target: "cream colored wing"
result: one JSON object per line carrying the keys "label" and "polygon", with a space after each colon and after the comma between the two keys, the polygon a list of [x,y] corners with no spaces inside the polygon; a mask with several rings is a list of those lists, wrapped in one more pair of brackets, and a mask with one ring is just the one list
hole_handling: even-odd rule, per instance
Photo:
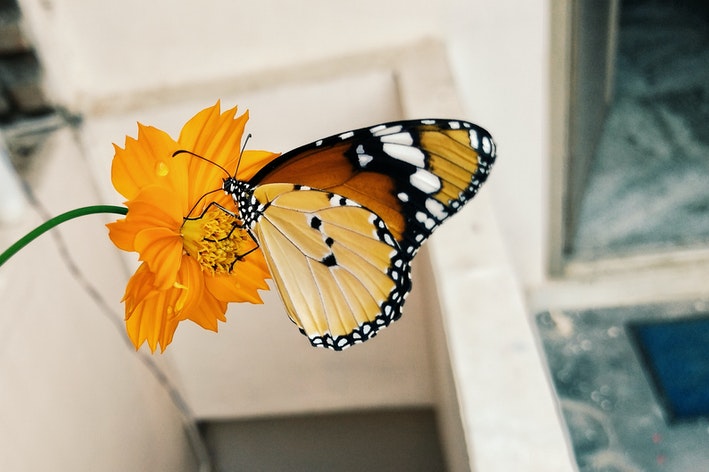
{"label": "cream colored wing", "polygon": [[292,184],[266,184],[255,188],[254,196],[261,206],[261,214],[253,226],[253,230],[266,259],[290,318],[310,340],[313,345],[339,350],[373,337],[378,331],[400,317],[403,303],[411,287],[409,264],[402,254],[399,246],[382,220],[369,210],[339,195]]}

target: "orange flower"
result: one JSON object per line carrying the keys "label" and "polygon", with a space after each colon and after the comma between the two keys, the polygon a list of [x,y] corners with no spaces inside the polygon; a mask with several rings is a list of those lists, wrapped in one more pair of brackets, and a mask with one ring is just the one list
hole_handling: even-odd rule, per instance
{"label": "orange flower", "polygon": [[138,124],[138,140],[127,137],[124,150],[114,144],[115,154],[112,166],[112,181],[115,187],[127,200],[128,211],[126,217],[108,225],[110,238],[120,249],[138,252],[142,263],[127,284],[124,300],[128,335],[137,349],[146,341],[153,352],[159,344],[162,352],[171,341],[179,322],[188,319],[207,329],[217,331],[219,321],[224,321],[227,302],[262,303],[257,290],[268,289],[265,279],[270,275],[261,251],[255,250],[256,244],[233,216],[212,203],[235,210],[232,198],[219,191],[225,174],[219,167],[185,153],[172,158],[176,150],[185,150],[201,156],[227,169],[235,169],[240,158],[238,179],[248,180],[259,168],[278,155],[264,151],[241,151],[242,136],[249,112],[236,117],[236,107],[221,114],[218,101],[214,106],[201,111],[185,124],[177,141],[159,129]]}

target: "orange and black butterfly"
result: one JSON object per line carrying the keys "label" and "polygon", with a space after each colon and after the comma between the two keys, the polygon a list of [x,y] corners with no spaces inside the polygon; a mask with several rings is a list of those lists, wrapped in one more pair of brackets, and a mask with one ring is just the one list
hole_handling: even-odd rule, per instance
{"label": "orange and black butterfly", "polygon": [[435,229],[474,196],[487,177],[495,158],[495,145],[489,133],[477,125],[459,120],[426,119],[388,123],[338,134],[295,149],[270,162],[247,182],[230,177],[224,180],[223,190],[233,198],[238,210],[237,216],[262,250],[290,318],[314,345],[340,350],[373,337],[378,331],[400,317],[405,299],[411,288],[410,263],[421,245]]}

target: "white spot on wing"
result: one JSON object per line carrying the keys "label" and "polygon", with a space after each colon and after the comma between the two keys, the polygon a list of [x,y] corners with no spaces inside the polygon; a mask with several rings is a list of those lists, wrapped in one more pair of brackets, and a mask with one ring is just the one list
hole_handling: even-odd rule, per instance
{"label": "white spot on wing", "polygon": [[488,154],[491,152],[492,148],[492,144],[489,138],[488,137],[484,137],[482,141],[482,148],[485,153]]}
{"label": "white spot on wing", "polygon": [[410,164],[420,168],[425,166],[424,160],[425,156],[423,152],[419,149],[414,147],[391,143],[384,143],[383,148],[384,152],[393,158]]}
{"label": "white spot on wing", "polygon": [[353,130],[348,132],[346,132],[339,135],[339,138],[343,140],[351,138],[354,134]]}
{"label": "white spot on wing", "polygon": [[322,145],[323,141],[321,138],[320,140],[316,141],[315,146],[318,147]]}
{"label": "white spot on wing", "polygon": [[385,233],[384,238],[384,242],[390,246],[395,246],[395,242],[389,233]]}
{"label": "white spot on wing", "polygon": [[401,132],[403,126],[399,125],[388,127],[383,127],[379,126],[375,127],[370,130],[374,136],[380,137],[383,136],[397,133]]}
{"label": "white spot on wing", "polygon": [[440,179],[433,174],[423,169],[418,169],[415,173],[410,176],[410,183],[415,187],[425,193],[432,194],[440,190],[441,186]]}
{"label": "white spot on wing", "polygon": [[410,146],[413,144],[413,138],[410,133],[404,132],[393,134],[382,136],[380,139],[382,143],[392,143]]}
{"label": "white spot on wing", "polygon": [[437,200],[432,198],[428,198],[425,203],[426,208],[437,220],[442,221],[447,217],[447,213],[443,204]]}
{"label": "white spot on wing", "polygon": [[469,134],[470,143],[472,148],[477,149],[479,148],[479,140],[477,132],[473,129],[471,129],[468,134]]}
{"label": "white spot on wing", "polygon": [[450,128],[453,129],[460,129],[460,122],[454,121],[450,121],[449,124]]}
{"label": "white spot on wing", "polygon": [[436,121],[432,119],[425,119],[420,121],[422,122],[421,123],[425,125],[432,125],[436,123]]}
{"label": "white spot on wing", "polygon": [[435,226],[435,221],[431,218],[425,213],[421,211],[417,211],[415,217],[416,215],[416,220],[423,224],[429,230]]}
{"label": "white spot on wing", "polygon": [[370,155],[365,153],[363,145],[361,145],[361,144],[357,146],[356,151],[358,158],[359,166],[362,168],[366,167],[373,159],[373,156]]}
{"label": "white spot on wing", "polygon": [[403,202],[408,202],[409,198],[408,194],[405,193],[405,192],[401,192],[397,194],[398,199]]}
{"label": "white spot on wing", "polygon": [[359,154],[358,157],[358,162],[360,167],[363,168],[367,166],[373,159],[373,156],[366,154]]}

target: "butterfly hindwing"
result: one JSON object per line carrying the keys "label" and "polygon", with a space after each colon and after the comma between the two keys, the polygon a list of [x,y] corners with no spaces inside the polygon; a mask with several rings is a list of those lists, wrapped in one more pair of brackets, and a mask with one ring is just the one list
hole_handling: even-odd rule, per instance
{"label": "butterfly hindwing", "polygon": [[266,184],[255,187],[253,196],[260,205],[259,216],[251,228],[262,249],[289,316],[314,345],[339,350],[372,337],[382,328],[401,316],[403,302],[411,287],[409,264],[396,241],[380,217],[353,201],[337,194],[292,184]]}
{"label": "butterfly hindwing", "polygon": [[393,122],[342,133],[293,150],[276,159],[262,169],[249,182],[254,185],[288,182],[300,184],[341,195],[367,208],[381,218],[409,261],[432,232],[474,196],[487,177],[495,158],[495,146],[488,132],[474,124],[457,120],[436,120],[430,119]]}

